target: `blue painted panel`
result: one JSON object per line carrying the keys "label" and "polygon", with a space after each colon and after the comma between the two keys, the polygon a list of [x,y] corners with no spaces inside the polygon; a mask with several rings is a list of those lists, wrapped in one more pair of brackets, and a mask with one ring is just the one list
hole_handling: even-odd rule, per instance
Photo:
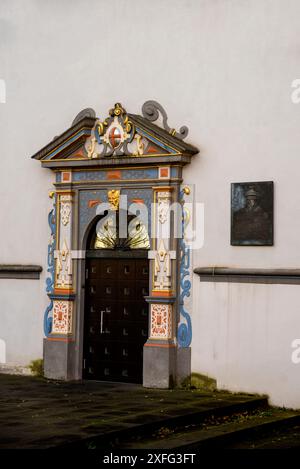
{"label": "blue painted panel", "polygon": [[[56,201],[55,199],[53,208],[50,212],[48,216],[48,223],[50,228],[51,234],[51,241],[48,247],[48,252],[47,265],[48,263],[47,271],[50,275],[46,279],[46,292],[49,294],[53,293],[54,287],[55,265],[54,254],[56,243]],[[52,328],[52,316],[53,302],[52,299],[44,314],[44,333],[47,338],[51,332]]]}
{"label": "blue painted panel", "polygon": [[[183,237],[180,242],[181,259],[180,262],[180,290],[179,305],[180,319],[182,319],[186,322],[182,322],[179,324],[177,337],[179,346],[185,348],[189,347],[191,343],[192,339],[192,324],[190,316],[188,312],[186,311],[184,303],[185,298],[190,296],[191,292],[191,282],[189,278],[191,274],[190,271],[191,267],[190,256],[190,247],[186,245]],[[180,193],[180,199],[183,205],[184,203],[184,193],[182,190]],[[183,216],[182,223],[182,233],[184,233],[185,220]]]}
{"label": "blue painted panel", "polygon": [[[120,170],[121,174],[121,180],[142,179],[158,179],[158,168],[150,168],[148,169],[128,169]],[[106,180],[111,183],[113,181],[107,179],[107,171],[103,170],[104,171],[73,171],[73,181],[75,182],[96,181],[94,182],[100,181],[104,181]],[[114,171],[113,169],[108,171]]]}

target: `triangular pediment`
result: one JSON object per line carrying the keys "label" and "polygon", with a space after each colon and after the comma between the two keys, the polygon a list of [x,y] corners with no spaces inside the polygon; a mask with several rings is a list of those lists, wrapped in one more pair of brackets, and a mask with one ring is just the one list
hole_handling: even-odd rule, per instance
{"label": "triangular pediment", "polygon": [[[198,152],[196,148],[183,141],[187,134],[187,127],[181,128],[179,133],[168,127],[166,114],[159,104],[148,100],[143,107],[143,116],[128,114],[120,103],[115,104],[105,119],[96,118],[94,111],[90,109],[82,111],[75,119],[72,126],[32,157],[42,161],[44,165],[53,167],[55,162],[70,161],[84,162],[115,158],[128,158],[171,157],[182,155],[192,155]],[[158,111],[162,112],[164,129],[152,122],[158,118]]]}
{"label": "triangular pediment", "polygon": [[109,117],[103,120],[97,119],[91,132],[91,136],[87,140],[85,146],[86,154],[88,158],[114,157],[129,156],[133,157],[161,155],[176,154],[180,153],[176,148],[169,143],[151,133],[136,121],[133,115],[128,115],[121,104],[117,103],[109,112]]}

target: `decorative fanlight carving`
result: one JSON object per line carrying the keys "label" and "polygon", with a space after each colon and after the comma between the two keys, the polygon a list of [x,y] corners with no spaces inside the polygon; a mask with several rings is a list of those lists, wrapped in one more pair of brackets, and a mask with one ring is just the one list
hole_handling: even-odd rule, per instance
{"label": "decorative fanlight carving", "polygon": [[128,237],[124,243],[124,247],[128,247],[130,249],[150,249],[150,243],[149,236],[147,230],[145,226],[139,219],[136,218],[130,222],[128,226]]}
{"label": "decorative fanlight carving", "polygon": [[116,227],[115,218],[116,217],[112,216],[104,220],[100,220],[97,225],[96,237],[93,248],[96,249],[113,249],[116,247],[117,237],[117,232]]}
{"label": "decorative fanlight carving", "polygon": [[150,249],[150,242],[148,232],[146,227],[138,217],[131,217],[127,227],[127,238],[120,238],[119,234],[117,214],[115,213],[103,218],[97,224],[95,241],[92,247],[94,249],[118,249],[122,250],[145,249]]}

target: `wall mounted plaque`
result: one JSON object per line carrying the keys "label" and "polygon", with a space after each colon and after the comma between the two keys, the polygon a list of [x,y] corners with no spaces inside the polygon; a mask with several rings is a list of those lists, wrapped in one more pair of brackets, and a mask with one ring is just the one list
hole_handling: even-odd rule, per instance
{"label": "wall mounted plaque", "polygon": [[231,245],[238,246],[269,246],[273,245],[273,181],[266,182],[232,183],[231,186]]}

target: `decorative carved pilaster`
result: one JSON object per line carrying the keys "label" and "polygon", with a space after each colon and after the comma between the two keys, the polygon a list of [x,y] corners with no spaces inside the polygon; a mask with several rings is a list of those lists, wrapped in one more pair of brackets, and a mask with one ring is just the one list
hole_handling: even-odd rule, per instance
{"label": "decorative carved pilaster", "polygon": [[67,239],[64,239],[62,247],[56,254],[56,276],[57,274],[56,281],[56,288],[68,288],[72,287],[72,278],[73,274],[72,263],[72,253],[67,243]]}
{"label": "decorative carved pilaster", "polygon": [[171,192],[169,191],[159,191],[157,194],[158,214],[158,219],[159,223],[163,225],[164,223],[168,221],[171,201]]}
{"label": "decorative carved pilaster", "polygon": [[176,309],[174,302],[174,293],[176,289],[176,284],[173,270],[175,266],[176,251],[172,250],[173,240],[171,242],[171,223],[170,210],[172,202],[172,187],[161,187],[154,188],[154,199],[155,203],[153,213],[154,213],[153,226],[154,231],[153,250],[148,252],[148,256],[152,263],[152,275],[150,289],[150,296],[148,300],[150,305],[150,325],[149,338],[146,347],[157,346],[165,347],[174,346],[174,327],[175,321],[174,316]]}
{"label": "decorative carved pilaster", "polygon": [[73,197],[72,192],[68,191],[57,192],[56,199],[56,227],[56,249],[53,256],[55,260],[54,279],[54,287],[50,295],[52,306],[52,321],[50,333],[53,335],[69,335],[73,333],[74,313],[74,303],[72,293],[74,289],[73,266],[73,258],[77,258],[76,255],[77,252],[72,250]]}
{"label": "decorative carved pilaster", "polygon": [[169,296],[174,289],[172,283],[173,272],[172,271],[172,262],[176,257],[176,252],[170,249],[171,221],[170,214],[170,210],[172,199],[172,187],[162,187],[160,188],[155,188],[155,204],[154,213],[156,214],[153,227],[155,235],[154,240],[154,250],[148,252],[148,256],[153,262],[153,278],[151,288],[153,293],[158,291]]}
{"label": "decorative carved pilaster", "polygon": [[72,290],[73,284],[72,252],[71,248],[72,244],[72,193],[70,192],[63,193],[58,193],[58,204],[59,210],[57,216],[57,222],[59,227],[57,244],[57,248],[55,253],[56,263],[55,290],[64,289]]}
{"label": "decorative carved pilaster", "polygon": [[172,265],[171,261],[176,258],[176,254],[174,251],[170,251],[166,249],[164,240],[162,238],[159,242],[158,250],[154,251],[150,251],[148,257],[154,260],[153,270],[154,276],[152,290],[167,291],[171,291],[172,287]]}
{"label": "decorative carved pilaster", "polygon": [[61,196],[60,199],[60,205],[61,203],[60,211],[61,221],[64,226],[66,226],[69,224],[70,220],[71,213],[72,207],[72,199],[70,195],[65,195],[67,196]]}

